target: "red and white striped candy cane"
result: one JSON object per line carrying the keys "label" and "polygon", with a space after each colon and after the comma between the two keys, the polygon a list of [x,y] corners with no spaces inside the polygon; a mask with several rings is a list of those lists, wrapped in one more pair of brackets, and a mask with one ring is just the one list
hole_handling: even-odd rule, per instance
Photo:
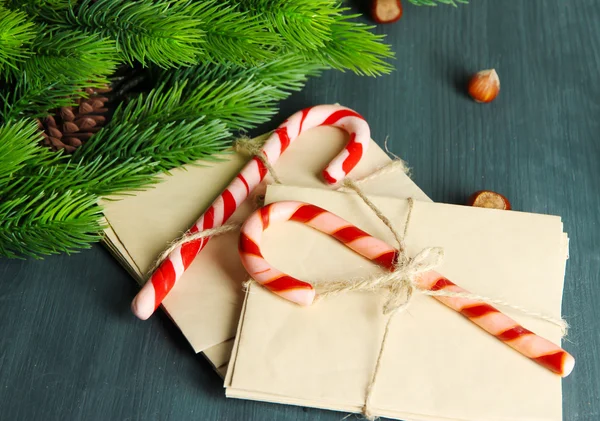
{"label": "red and white striped candy cane", "polygon": [[[335,126],[348,132],[350,137],[345,149],[334,158],[323,172],[324,179],[330,184],[334,184],[343,179],[360,161],[370,142],[370,129],[364,118],[352,110],[338,105],[320,105],[304,109],[294,114],[275,130],[263,146],[262,151],[270,164],[275,164],[279,157],[298,136],[305,131],[318,126]],[[195,257],[207,243],[209,239],[200,239],[185,244],[175,249],[151,276],[132,302],[132,312],[142,320],[149,318],[192,262]],[[260,183],[267,173],[267,167],[255,156],[242,170],[224,191],[189,230],[188,234],[222,226],[239,206]]]}
{"label": "red and white striped candy cane", "polygon": [[[398,256],[398,250],[354,226],[340,217],[314,205],[291,201],[271,203],[255,212],[247,220],[241,228],[239,247],[242,263],[252,278],[274,293],[295,303],[306,306],[311,304],[315,297],[315,291],[312,285],[292,277],[272,267],[263,257],[260,248],[263,232],[271,223],[281,221],[294,221],[303,223],[335,238],[349,248],[380,266],[393,272]],[[560,347],[524,328],[515,321],[492,306],[482,301],[464,298],[433,296],[439,301],[462,315],[501,341],[542,366],[564,377],[571,373],[575,363],[574,358]],[[463,293],[467,292],[437,272],[429,271],[420,275],[416,281],[418,287],[423,290],[438,291],[442,290]]]}

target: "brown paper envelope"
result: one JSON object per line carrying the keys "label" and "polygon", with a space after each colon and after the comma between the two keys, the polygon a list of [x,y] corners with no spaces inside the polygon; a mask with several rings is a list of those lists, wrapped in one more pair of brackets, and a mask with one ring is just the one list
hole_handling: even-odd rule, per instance
{"label": "brown paper envelope", "polygon": [[[400,419],[485,421],[532,420],[561,421],[561,378],[522,356],[430,297],[417,294],[408,310],[394,318],[373,397],[374,413]],[[373,370],[385,323],[380,311],[382,300],[377,294],[353,293],[329,299],[304,309],[282,299],[253,284],[248,291],[226,380],[227,396],[320,407],[345,411],[356,411],[364,405],[365,390]],[[564,238],[560,217],[419,202],[415,202],[407,243],[410,255],[427,246],[443,246],[447,255],[439,271],[472,292],[505,300],[559,318],[563,286]],[[276,267],[304,280],[339,279],[373,273],[378,269],[334,240],[300,224],[275,224],[265,234],[262,253]],[[389,231],[355,195],[272,185],[268,190],[267,202],[282,200],[308,201],[337,213],[368,232],[393,244]],[[407,210],[406,201],[374,196],[374,201],[402,232]],[[560,339],[560,328],[509,310],[503,310],[528,328],[557,343]]]}
{"label": "brown paper envelope", "polygon": [[[173,170],[172,175],[163,177],[164,182],[151,189],[120,200],[104,202],[104,214],[112,229],[141,273],[145,273],[167,244],[187,229],[222,191],[248,160],[244,156],[232,154],[224,157],[225,161],[204,166],[187,166],[183,169]],[[164,308],[184,334],[196,352],[201,351],[234,337],[243,295],[241,284],[247,276],[239,260],[237,252],[237,233],[230,233],[211,240],[163,302]],[[307,131],[294,142],[278,161],[276,170],[284,183],[310,187],[327,188],[320,177],[321,171],[342,148],[348,138],[343,131],[330,127],[322,127]],[[365,183],[365,190],[381,193],[381,185],[392,186],[397,196],[403,192],[419,200],[430,200],[404,173],[384,174],[380,180]],[[350,175],[354,177],[362,177],[390,162],[389,157],[372,141],[369,149],[360,163]],[[253,200],[249,200],[232,215],[232,221],[243,221],[253,209]]]}

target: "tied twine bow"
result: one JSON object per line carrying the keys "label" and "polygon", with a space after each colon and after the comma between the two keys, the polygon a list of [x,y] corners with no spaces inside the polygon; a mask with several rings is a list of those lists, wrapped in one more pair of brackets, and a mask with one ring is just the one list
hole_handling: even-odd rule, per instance
{"label": "tied twine bow", "polygon": [[428,247],[423,249],[413,258],[408,257],[406,253],[406,247],[404,239],[408,230],[414,204],[414,199],[408,198],[408,211],[403,236],[399,235],[390,222],[368,198],[363,194],[354,181],[348,179],[344,181],[344,186],[353,189],[377,215],[392,232],[398,244],[398,257],[393,271],[382,275],[355,280],[328,281],[314,284],[319,291],[318,299],[320,299],[353,291],[364,291],[368,292],[383,291],[387,294],[383,310],[383,314],[392,314],[398,311],[404,311],[410,304],[414,292],[417,288],[426,294],[431,291],[420,289],[415,280],[419,274],[432,270],[441,264],[444,254],[443,249],[438,247]]}

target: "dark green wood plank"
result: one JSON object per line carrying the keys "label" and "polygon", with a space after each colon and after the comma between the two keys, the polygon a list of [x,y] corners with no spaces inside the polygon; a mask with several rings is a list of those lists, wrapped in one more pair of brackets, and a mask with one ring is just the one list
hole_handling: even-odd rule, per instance
{"label": "dark green wood plank", "polygon": [[[593,0],[515,0],[508,2],[472,0],[469,6],[421,8],[405,5],[405,15],[398,24],[377,27],[378,32],[387,34],[398,56],[396,73],[378,79],[364,78],[338,72],[327,72],[319,79],[312,79],[305,90],[283,103],[281,112],[270,128],[301,107],[322,103],[340,102],[361,112],[370,122],[375,140],[382,141],[389,135],[391,149],[411,163],[416,182],[436,201],[460,203],[475,189],[490,188],[506,194],[518,210],[562,215],[571,239],[571,256],[567,270],[564,313],[572,325],[566,348],[578,358],[575,372],[564,381],[564,419],[570,421],[594,421],[600,418],[600,241],[598,237],[600,229],[600,134],[600,4]],[[135,284],[102,247],[97,247],[77,255],[52,257],[42,261],[0,261],[0,419],[17,420],[254,420],[338,420],[344,416],[331,412],[225,399],[219,378],[201,358],[194,355],[181,335],[163,314],[145,323],[134,320],[127,307],[136,290]],[[501,78],[502,92],[494,104],[477,105],[464,95],[464,82],[472,72],[495,66]]]}

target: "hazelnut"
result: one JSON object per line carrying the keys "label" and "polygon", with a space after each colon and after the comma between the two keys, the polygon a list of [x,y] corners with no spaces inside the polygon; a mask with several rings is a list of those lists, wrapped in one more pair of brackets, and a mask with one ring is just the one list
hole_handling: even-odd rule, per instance
{"label": "hazelnut", "polygon": [[486,103],[493,101],[499,93],[500,89],[500,81],[498,75],[494,69],[487,70],[484,70],[477,73],[470,79],[468,86],[469,95],[477,102]]}
{"label": "hazelnut", "polygon": [[492,191],[486,190],[481,190],[483,191],[478,191],[472,194],[468,200],[466,205],[471,206],[487,208],[505,210],[511,210],[511,205],[506,197],[498,193]]}

